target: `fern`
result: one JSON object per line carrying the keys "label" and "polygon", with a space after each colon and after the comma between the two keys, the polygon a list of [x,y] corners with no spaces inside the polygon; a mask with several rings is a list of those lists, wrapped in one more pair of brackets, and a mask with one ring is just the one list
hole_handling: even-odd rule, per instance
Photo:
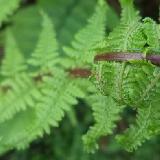
{"label": "fern", "polygon": [[[120,105],[129,106],[137,109],[138,112],[136,125],[131,127],[122,135],[117,138],[118,140],[127,150],[132,151],[142,144],[145,140],[151,138],[151,136],[158,134],[158,125],[154,125],[159,118],[158,116],[159,110],[158,112],[157,108],[159,93],[159,79],[158,68],[146,62],[141,63],[133,61],[129,63],[125,62],[120,63],[116,62],[100,62],[96,65],[95,72],[96,77],[92,79],[92,80],[102,94],[106,96],[110,96],[115,99],[115,106]],[[136,51],[141,52],[145,55],[145,50],[149,51],[150,47],[153,51],[156,47],[156,51],[159,52],[159,31],[158,25],[154,22],[146,18],[143,23],[140,22],[140,18],[137,11],[133,8],[133,1],[128,1],[122,0],[121,3],[123,9],[122,12],[122,17],[120,23],[109,35],[103,43],[104,48],[99,49],[108,52],[132,52]],[[92,138],[98,133],[94,130]],[[146,48],[146,42],[150,46]],[[103,124],[104,120],[101,120],[101,124]],[[90,140],[88,137],[88,141]]]}
{"label": "fern", "polygon": [[[25,75],[25,71],[27,68],[24,59],[17,46],[13,36],[10,30],[7,31],[6,40],[6,51],[5,56],[2,62],[1,71],[1,73],[3,77],[1,89],[2,94],[0,106],[0,111],[1,115],[0,122],[4,121],[13,117],[18,111],[22,109],[24,110],[26,109],[28,104],[31,106],[34,105],[31,97],[36,93],[35,90],[34,84],[31,79],[26,73]],[[28,92],[28,88],[31,88],[30,92]],[[20,96],[23,95],[23,97]],[[9,54],[12,53],[11,55]]]}
{"label": "fern", "polygon": [[115,126],[114,122],[118,120],[120,118],[119,115],[119,114],[123,107],[121,106],[117,106],[117,103],[110,97],[105,96],[98,94],[100,95],[96,95],[91,96],[90,99],[92,107],[93,113],[96,123],[94,126],[90,127],[90,128],[87,134],[83,136],[84,145],[85,145],[87,151],[92,152],[94,152],[98,147],[96,141],[99,137],[107,135],[112,133],[113,128],[115,128]]}
{"label": "fern", "polygon": [[136,122],[136,125],[133,126],[133,125],[125,132],[123,136],[117,136],[117,140],[122,144],[123,144],[127,151],[132,151],[136,149],[144,143],[146,139],[148,139],[147,140],[156,135],[159,134],[159,126],[157,123],[159,120],[159,110],[158,106],[159,102],[155,103],[157,104],[148,104],[150,105],[146,107],[142,107],[138,109],[138,114]]}
{"label": "fern", "polygon": [[[133,85],[136,87],[134,90],[132,98],[134,98],[131,104],[135,107],[138,107],[138,113],[136,123],[138,125],[130,127],[123,136],[118,136],[118,140],[125,146],[127,150],[131,151],[135,149],[142,144],[145,140],[150,138],[150,137],[159,133],[156,130],[159,128],[156,121],[158,121],[159,117],[159,111],[158,106],[159,102],[159,98],[158,98],[160,93],[159,90],[159,68],[157,68],[142,66],[143,70],[144,70],[143,72],[139,70],[139,74],[135,74],[133,75],[137,77],[136,81],[137,86]],[[144,71],[145,71],[146,75],[145,74],[146,77],[144,81],[140,83],[139,80],[143,78],[141,77],[144,75]],[[141,89],[140,93],[137,92],[137,89]],[[135,94],[136,92],[136,96],[134,96]],[[136,71],[137,73],[137,68]]]}
{"label": "fern", "polygon": [[[52,24],[50,20],[47,15],[43,13],[43,22],[41,35],[36,49],[33,55],[28,63],[36,67],[36,71],[34,70],[29,74],[24,70],[16,70],[13,75],[4,81],[2,88],[8,87],[6,91],[2,90],[2,96],[0,108],[1,115],[0,124],[0,130],[4,131],[0,133],[1,141],[0,152],[2,153],[7,150],[11,149],[15,147],[19,149],[27,146],[29,142],[30,142],[39,136],[43,135],[44,131],[48,133],[51,125],[54,126],[58,126],[58,122],[61,120],[64,115],[64,111],[68,110],[74,105],[78,103],[76,97],[84,97],[83,91],[78,87],[78,83],[73,81],[62,71],[59,68],[58,72],[56,68],[57,61],[54,60],[59,56],[56,51],[58,47],[55,39],[55,35]],[[3,73],[12,73],[16,69],[11,67],[12,62],[8,57],[7,53],[4,62]],[[14,38],[12,37],[10,42],[12,45],[7,46],[7,51],[11,49],[8,47],[12,47],[16,48]],[[12,131],[8,134],[4,134],[9,132],[9,127],[11,124],[13,126]],[[44,59],[45,55],[44,50],[49,58],[50,59]],[[19,54],[18,48],[16,51],[15,49],[15,54]],[[21,62],[18,69],[22,68]],[[17,55],[17,63],[19,62],[19,58]],[[43,41],[44,39],[44,35],[47,40]],[[20,119],[24,119],[21,122]],[[52,63],[47,63],[50,61]],[[8,76],[9,74],[5,74]],[[63,89],[63,93],[61,92]]]}
{"label": "fern", "polygon": [[147,34],[147,43],[149,46],[149,50],[159,53],[160,51],[160,26],[156,24],[157,23],[152,20],[153,19],[148,18],[146,18],[142,21],[144,21],[144,32],[146,36]]}
{"label": "fern", "polygon": [[29,61],[29,65],[30,64],[33,66],[38,67],[42,70],[48,70],[54,67],[55,63],[57,63],[57,59],[58,53],[57,54],[58,49],[58,45],[56,40],[55,33],[53,31],[53,27],[52,23],[48,17],[48,16],[43,13],[42,12],[43,16],[43,21],[42,28],[43,28],[41,33],[40,36],[37,46],[33,54],[32,53],[32,57]]}
{"label": "fern", "polygon": [[40,94],[37,89],[37,88],[30,77],[29,78],[27,74],[19,74],[21,75],[14,77],[16,78],[5,81],[2,87],[2,88],[6,88],[6,93],[3,93],[2,96],[0,106],[0,114],[1,112],[0,122],[10,119],[18,112],[22,110],[26,110],[29,107],[34,107],[37,98],[40,98]]}
{"label": "fern", "polygon": [[[75,36],[75,40],[72,43],[72,47],[64,47],[65,54],[66,53],[69,57],[70,67],[81,67],[85,65],[87,66],[92,64],[94,56],[95,53],[92,50],[95,44],[103,39],[105,35],[105,17],[107,9],[103,2],[101,4],[99,0],[99,4],[96,9],[95,13],[91,18],[88,23],[86,27],[78,32]],[[99,29],[99,30],[97,29],[98,27]]]}
{"label": "fern", "polygon": [[106,39],[105,44],[105,51],[121,51],[125,52],[130,51],[137,51],[138,48],[138,51],[143,51],[143,46],[144,46],[146,42],[143,33],[142,26],[138,12],[134,9],[132,0],[126,1],[128,0],[122,0],[121,3],[122,8],[122,13],[121,18],[120,25],[114,29],[114,31],[110,33],[110,34]]}
{"label": "fern", "polygon": [[[0,154],[15,148],[20,149],[27,147],[32,141],[50,132],[50,127],[58,127],[60,122],[67,112],[72,111],[73,107],[77,105],[81,98],[92,110],[95,123],[83,137],[83,141],[85,148],[88,152],[94,152],[98,147],[98,141],[101,136],[106,136],[112,134],[116,126],[116,122],[121,119],[121,112],[128,107],[138,112],[134,123],[130,125],[128,129],[118,135],[117,139],[128,151],[132,151],[138,148],[145,140],[157,135],[160,133],[159,121],[160,117],[159,103],[160,89],[160,73],[157,60],[151,53],[160,54],[160,28],[158,24],[148,17],[142,20],[138,12],[134,7],[133,0],[120,0],[122,10],[120,22],[114,22],[119,25],[113,27],[113,23],[109,24],[109,20],[108,15],[112,14],[113,18],[117,16],[104,0],[98,0],[96,6],[94,1],[91,2],[71,0],[67,1],[62,0],[58,1],[50,1],[38,0],[37,5],[27,8],[19,12],[12,20],[14,25],[9,27],[5,30],[6,39],[5,44],[5,54],[1,64],[0,103]],[[110,62],[107,61],[94,63],[97,59],[97,52],[103,51],[115,56],[115,52],[123,56],[126,52],[133,55],[138,53],[144,58],[139,60],[128,60],[117,62],[116,58]],[[7,15],[17,8],[19,1],[14,1],[9,5],[12,1],[8,1],[7,8],[2,5],[5,9],[0,15],[0,24],[5,21]],[[86,20],[93,11],[93,9],[88,10],[83,14],[80,13],[87,8],[88,3],[96,9],[86,25]],[[19,26],[25,30],[20,32],[25,39],[20,44],[21,38],[17,33]],[[54,15],[59,13],[59,17],[66,17],[63,22]],[[39,10],[39,6],[42,14],[38,14]],[[21,18],[22,15],[30,19]],[[42,22],[41,27],[39,27],[41,20]],[[33,35],[30,33],[33,28]],[[49,6],[48,2],[54,6]],[[53,7],[58,10],[53,11]],[[108,35],[108,30],[112,30]],[[32,41],[28,42],[31,37]],[[27,29],[24,29],[25,24]]]}
{"label": "fern", "polygon": [[[71,105],[72,106],[78,103],[76,97],[82,98],[85,96],[83,92],[78,86],[75,82],[73,82],[62,74],[63,75],[59,74],[57,78],[57,76],[53,79],[46,79],[44,85],[43,85],[41,90],[43,97],[38,103],[37,106],[37,115],[39,119],[40,123],[46,132],[49,132],[50,126],[50,125],[54,126],[58,126],[58,122],[64,117],[64,111],[67,111],[71,109]],[[60,91],[63,90],[63,92]]]}
{"label": "fern", "polygon": [[[39,26],[40,26],[42,19],[42,18],[39,13],[39,8],[40,8],[46,12],[49,16],[49,17],[54,24],[57,34],[57,40],[59,44],[59,46],[61,46],[65,44],[70,44],[74,34],[82,27],[85,25],[88,18],[92,13],[95,5],[95,0],[88,2],[84,0],[80,1],[72,0],[64,1],[66,0],[58,0],[54,1],[46,0],[48,1],[40,0],[38,1],[37,2],[37,6],[35,5],[27,7],[19,11],[13,18],[13,21],[16,23],[11,28],[18,43],[21,51],[28,58],[33,51],[36,46],[40,32],[41,31]],[[33,30],[32,34],[30,34],[29,30]],[[61,53],[62,51],[60,47]],[[92,6],[91,8],[89,7]]]}
{"label": "fern", "polygon": [[5,56],[2,62],[1,70],[1,74],[6,77],[10,77],[10,78],[17,74],[22,72],[26,70],[27,68],[27,66],[26,66],[24,58],[19,49],[13,36],[13,35],[9,29],[8,30],[7,32],[6,30],[6,39]]}
{"label": "fern", "polygon": [[[95,5],[96,4],[96,0],[89,1],[81,0],[82,1],[70,0],[66,1],[62,0],[50,1],[50,3],[47,2],[49,1],[40,0],[39,3],[40,6],[44,8],[44,9],[50,16],[54,21],[55,24],[57,24],[57,28],[56,28],[59,34],[57,36],[58,39],[63,45],[70,44],[70,43],[74,37],[73,36],[77,31],[85,25],[88,18],[92,13]],[[58,16],[57,18],[57,14],[58,12]],[[60,20],[63,19],[63,21]],[[54,6],[54,11],[53,9]]]}

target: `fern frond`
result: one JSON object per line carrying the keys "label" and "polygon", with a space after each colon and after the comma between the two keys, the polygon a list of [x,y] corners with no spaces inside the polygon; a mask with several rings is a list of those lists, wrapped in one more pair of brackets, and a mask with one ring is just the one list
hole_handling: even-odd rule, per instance
{"label": "fern frond", "polygon": [[123,146],[126,150],[131,152],[131,151],[135,150],[140,146],[147,140],[156,135],[159,135],[160,131],[159,123],[160,117],[160,112],[159,105],[160,101],[159,101],[152,103],[153,104],[148,103],[149,106],[146,106],[138,109],[138,113],[135,125],[131,125],[129,129],[127,129],[123,135],[116,136],[119,143],[123,145]]}
{"label": "fern frond", "polygon": [[86,135],[83,136],[83,141],[87,151],[92,152],[94,152],[98,147],[97,142],[96,142],[101,136],[105,136],[110,134],[112,133],[114,128],[115,128],[115,121],[119,120],[119,113],[122,111],[123,107],[124,106],[119,106],[113,99],[113,98],[101,95],[100,94],[98,95],[94,94],[96,95],[91,96],[92,108],[94,113],[93,113],[95,121],[95,125],[91,127],[90,128]]}
{"label": "fern frond", "polygon": [[42,32],[41,32],[37,46],[33,54],[32,53],[32,57],[29,61],[29,65],[30,64],[33,66],[38,67],[42,70],[46,70],[50,69],[56,64],[58,60],[57,55],[58,57],[57,49],[58,51],[58,45],[56,39],[54,30],[53,25],[51,21],[48,16],[44,13],[42,13],[43,19],[42,28]]}
{"label": "fern frond", "polygon": [[[125,133],[125,134],[118,137],[118,139],[127,150],[132,151],[142,144],[145,140],[150,138],[154,135],[159,134],[159,127],[156,122],[159,121],[159,110],[157,106],[159,102],[160,90],[159,86],[160,86],[159,82],[160,76],[158,68],[154,66],[148,62],[144,62],[138,63],[133,61],[129,63],[124,62],[120,63],[118,62],[99,62],[96,66],[95,76],[92,80],[103,95],[112,97],[120,105],[122,104],[128,106],[138,108],[138,115],[137,119],[136,124],[131,126]],[[145,18],[143,25],[140,21],[139,13],[134,9],[132,0],[122,0],[121,3],[123,9],[122,14],[120,25],[113,30],[106,39],[104,45],[104,51],[111,52],[115,52],[119,51],[124,52],[129,52],[138,51],[143,53],[145,48],[146,42],[149,46],[148,48],[157,49],[159,46],[159,36],[158,27],[156,23]]]}
{"label": "fern frond", "polygon": [[[89,17],[93,12],[94,7],[96,3],[96,0],[88,1],[83,0],[79,1],[75,0],[66,0],[68,1],[62,0],[53,0],[55,1],[50,0],[50,2],[49,4],[47,0],[47,4],[45,0],[40,0],[39,3],[39,4],[52,19],[53,19],[54,23],[56,23],[56,27],[57,33],[58,31],[57,37],[61,45],[62,43],[63,47],[65,45],[69,45],[74,37],[74,36],[78,30],[84,27]],[[57,15],[58,13],[58,17]]]}
{"label": "fern frond", "polygon": [[38,123],[36,119],[36,113],[34,109],[28,109],[24,111],[21,111],[14,116],[15,117],[11,119],[0,124],[0,138],[1,136],[0,145],[0,154],[4,153],[9,150],[16,148],[18,149],[22,149],[26,148],[31,141],[41,135],[41,129],[38,125]]}
{"label": "fern frond", "polygon": [[24,73],[25,74],[20,74],[15,77],[4,81],[1,87],[6,89],[2,95],[0,99],[1,103],[0,101],[0,123],[4,121],[12,118],[16,113],[22,111],[20,110],[25,110],[29,107],[35,107],[36,100],[40,98],[41,96],[36,85],[33,81],[28,75]]}
{"label": "fern frond", "polygon": [[[35,107],[27,108],[25,111],[21,110],[11,119],[0,124],[0,135],[1,139],[0,148],[0,152],[3,152],[9,149],[16,148],[20,149],[25,147],[32,141],[38,137],[43,136],[44,132],[50,133],[50,126],[58,127],[58,123],[64,116],[64,112],[70,110],[72,106],[78,103],[77,98],[83,98],[85,95],[83,91],[79,87],[76,83],[76,81],[71,81],[66,74],[62,71],[58,70],[58,72],[55,72],[54,77],[44,77],[43,82],[39,87],[40,89],[37,95],[36,90],[33,94],[37,99],[36,104],[26,97],[27,103],[28,105],[32,105]],[[11,129],[11,132],[8,131]]]}
{"label": "fern frond", "polygon": [[142,23],[139,21],[140,19],[139,15],[135,9],[134,10],[133,1],[131,0],[123,0],[121,1],[122,7],[122,13],[120,23],[109,35],[106,39],[103,45],[101,46],[104,46],[104,51],[112,52],[123,51],[121,52],[134,51],[143,51],[144,46],[146,42],[144,37]]}
{"label": "fern frond", "polygon": [[[72,40],[75,33],[86,24],[86,22],[90,16],[93,12],[95,4],[96,4],[96,0],[89,1],[83,0],[79,1],[75,0],[48,0],[46,1],[42,0],[38,0],[36,4],[38,5],[27,6],[29,7],[24,8],[17,13],[15,15],[12,20],[14,24],[11,28],[21,51],[28,58],[35,48],[36,45],[41,31],[41,27],[39,27],[41,24],[42,18],[39,13],[39,8],[43,9],[47,14],[51,20],[54,24],[57,34],[57,40],[59,44],[60,48],[64,45],[69,45]],[[115,19],[119,19],[116,16],[115,17]],[[32,33],[31,35],[31,31],[32,29]]]}
{"label": "fern frond", "polygon": [[92,50],[95,44],[96,44],[104,38],[105,34],[105,22],[107,7],[103,4],[98,4],[95,11],[94,15],[91,18],[86,26],[86,27],[81,30],[75,35],[75,39],[72,43],[72,47],[64,47],[64,50],[67,55],[71,58],[73,62],[72,67],[75,65],[78,67],[80,67],[83,65],[90,64],[93,62],[94,54]]}
{"label": "fern frond", "polygon": [[73,81],[66,77],[64,73],[60,71],[58,71],[58,73],[56,77],[55,76],[56,74],[54,73],[54,78],[44,79],[44,83],[41,88],[42,88],[41,91],[43,96],[39,102],[38,103],[36,109],[37,107],[37,113],[38,117],[41,122],[42,123],[40,123],[46,132],[49,132],[49,127],[50,125],[55,126],[57,126],[59,121],[61,120],[64,115],[64,111],[69,110],[72,108],[70,107],[78,103],[76,97],[83,98],[85,95],[83,91],[79,87],[76,83],[76,81]]}
{"label": "fern frond", "polygon": [[11,77],[9,78],[13,77],[19,73],[25,71],[27,68],[27,64],[26,66],[24,58],[18,47],[14,38],[14,37],[9,29],[6,32],[5,55],[2,62],[1,70],[1,74],[6,77]]}
{"label": "fern frond", "polygon": [[131,23],[132,21],[137,19],[137,20],[142,18],[139,16],[139,11],[136,10],[134,6],[134,0],[120,0],[121,8],[122,8],[121,19],[122,22]]}
{"label": "fern frond", "polygon": [[133,125],[126,131],[124,135],[118,136],[118,141],[123,144],[123,145],[127,150],[132,151],[136,149],[147,139],[149,139],[153,136],[159,134],[160,128],[158,124],[160,117],[159,103],[160,103],[159,99],[160,93],[160,82],[159,84],[160,77],[160,73],[159,68],[148,64],[144,65],[140,64],[142,65],[137,65],[133,68],[131,73],[128,74],[128,81],[130,84],[129,89],[125,89],[128,90],[128,100],[127,104],[131,106],[139,108],[138,109],[138,114],[137,118],[136,123],[133,127]]}
{"label": "fern frond", "polygon": [[12,14],[14,10],[18,8],[20,1],[21,0],[6,0],[8,1],[4,0],[0,0],[0,12],[1,10],[0,15],[0,27],[2,23],[2,22],[6,20],[8,16]]}
{"label": "fern frond", "polygon": [[149,48],[147,48],[153,52],[154,51],[158,53],[160,53],[160,28],[158,24],[156,24],[156,22],[149,18],[145,18],[143,21],[144,23],[143,28],[144,26],[144,32],[147,38],[147,43],[149,46]]}

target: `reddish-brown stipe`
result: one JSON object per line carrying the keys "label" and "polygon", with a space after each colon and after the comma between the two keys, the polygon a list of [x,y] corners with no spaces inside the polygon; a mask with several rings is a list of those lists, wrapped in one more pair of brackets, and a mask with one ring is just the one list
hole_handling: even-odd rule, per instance
{"label": "reddish-brown stipe", "polygon": [[69,70],[69,73],[70,75],[78,78],[78,77],[83,78],[87,78],[91,75],[91,71],[88,69],[78,68],[73,69]]}
{"label": "reddish-brown stipe", "polygon": [[147,55],[146,58],[148,60],[153,64],[159,66],[160,66],[160,55]]}
{"label": "reddish-brown stipe", "polygon": [[96,61],[121,61],[136,60],[143,60],[146,58],[140,53],[103,53],[105,54],[96,55],[94,59]]}
{"label": "reddish-brown stipe", "polygon": [[145,60],[149,61],[153,64],[159,66],[160,66],[160,55],[152,54],[147,55],[145,56],[141,53],[123,53],[119,52],[121,53],[107,53],[96,55],[94,59],[95,63],[97,61],[115,61],[120,62],[134,60],[138,60],[140,61]]}

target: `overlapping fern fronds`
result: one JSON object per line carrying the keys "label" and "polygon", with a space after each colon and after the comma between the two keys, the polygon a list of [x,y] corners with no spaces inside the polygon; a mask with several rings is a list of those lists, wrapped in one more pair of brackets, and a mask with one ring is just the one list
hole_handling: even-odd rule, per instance
{"label": "overlapping fern fronds", "polygon": [[[44,131],[48,133],[50,129],[50,126],[57,126],[59,121],[61,120],[64,115],[64,110],[69,110],[71,106],[77,103],[76,97],[85,97],[83,92],[74,81],[71,81],[66,73],[59,68],[58,72],[56,68],[58,55],[57,51],[58,47],[53,29],[52,23],[48,16],[43,12],[43,18],[42,29],[38,44],[31,58],[28,62],[34,67],[33,72],[29,72],[30,65],[27,67],[27,64],[22,57],[16,45],[13,35],[12,35],[10,31],[7,35],[7,41],[5,58],[4,58],[1,72],[4,77],[1,86],[1,97],[0,112],[1,116],[0,121],[0,128],[1,132],[0,134],[1,140],[0,151],[1,153],[9,149],[15,148],[22,148],[37,137],[43,135]],[[15,68],[14,63],[18,64]],[[13,56],[9,54],[13,54]],[[13,130],[10,132],[9,130]]]}
{"label": "overlapping fern fronds", "polygon": [[[160,121],[159,120],[159,111],[157,107],[159,102],[158,97],[160,96],[159,89],[159,68],[154,66],[149,62],[139,62],[134,61],[130,62],[99,62],[96,66],[95,75],[93,81],[96,85],[100,92],[105,96],[111,96],[115,101],[116,99],[115,105],[121,105],[128,106],[134,109],[137,108],[137,119],[135,125],[131,125],[130,129],[127,130],[124,135],[118,136],[118,140],[127,150],[132,151],[142,144],[145,140],[150,138],[154,135],[158,134],[159,128],[156,122]],[[99,51],[112,52],[123,52],[140,52],[145,55],[145,54],[149,54],[149,51],[156,51],[156,53],[159,53],[159,26],[153,20],[149,19],[145,19],[143,24],[140,20],[141,19],[138,13],[134,8],[132,0],[122,0],[121,3],[122,8],[122,12],[120,24],[113,30],[106,39],[101,46],[105,46]],[[93,141],[97,134],[97,132],[93,132],[92,137]],[[105,122],[106,126],[107,125],[111,121]],[[86,140],[90,141],[90,137]],[[105,108],[108,108],[107,104]],[[101,120],[102,125],[104,123]],[[104,131],[106,130],[104,129],[100,132]],[[107,135],[107,132],[104,134]],[[94,125],[98,125],[97,123]]]}
{"label": "overlapping fern fronds", "polygon": [[[142,61],[108,62],[98,62],[94,65],[94,58],[98,51],[103,51],[112,53],[119,52],[123,54],[123,52],[133,53],[136,51],[140,52],[144,57],[154,51],[156,55],[160,53],[160,28],[158,24],[149,18],[142,20],[139,14],[134,7],[133,0],[120,0],[122,11],[120,22],[107,36],[106,30],[106,26],[109,21],[107,17],[110,8],[104,0],[99,0],[95,8],[95,12],[86,25],[86,20],[92,11],[82,14],[83,6],[87,7],[86,1],[65,1],[66,6],[63,5],[62,0],[57,3],[48,1],[57,7],[62,18],[66,13],[70,15],[63,22],[54,17],[56,12],[50,10],[50,6],[47,5],[46,1],[40,0],[37,5],[44,9],[41,13],[41,17],[37,16],[37,8],[35,7],[26,9],[22,15],[36,15],[35,17],[27,20],[27,25],[35,30],[42,19],[42,25],[35,35],[30,35],[25,29],[22,35],[27,37],[26,40],[32,38],[36,41],[29,49],[24,44],[17,43],[22,39],[17,38],[17,27],[16,25],[6,30],[5,54],[1,65],[0,104],[0,153],[15,148],[20,149],[25,147],[36,138],[50,132],[50,126],[57,127],[60,121],[64,116],[66,111],[71,110],[78,102],[78,98],[82,99],[90,105],[93,112],[94,124],[83,138],[84,145],[87,150],[93,152],[98,148],[97,142],[100,137],[112,134],[117,122],[121,117],[120,114],[126,106],[137,111],[137,117],[135,121],[124,133],[117,136],[118,141],[128,150],[132,151],[142,144],[146,140],[160,133],[160,128],[159,124],[160,116],[159,101],[160,91],[160,72],[159,67],[146,60]],[[74,75],[76,71],[84,71],[89,69],[89,80],[84,78],[81,72],[78,78]],[[14,20],[18,26],[24,27],[25,23],[16,15]],[[0,23],[4,20],[9,13],[3,10],[3,14],[0,13]],[[20,52],[24,49],[26,54],[33,49],[36,43],[34,51],[27,56]],[[12,5],[17,7],[18,1],[11,1],[17,5]],[[94,6],[96,2],[87,2]],[[67,45],[72,41],[71,45],[63,47],[63,44]],[[62,48],[66,58],[62,57]],[[77,25],[83,21],[84,25]],[[11,11],[13,7],[7,9]],[[56,29],[58,34],[54,33]],[[61,4],[63,9],[60,9]],[[67,11],[72,8],[70,12]],[[65,36],[64,40],[61,39]],[[73,26],[70,27],[73,22]]]}

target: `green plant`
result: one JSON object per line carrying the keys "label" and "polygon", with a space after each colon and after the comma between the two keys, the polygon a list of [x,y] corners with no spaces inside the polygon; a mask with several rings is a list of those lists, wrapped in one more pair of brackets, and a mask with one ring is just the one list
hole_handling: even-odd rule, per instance
{"label": "green plant", "polygon": [[[87,151],[94,152],[98,147],[97,140],[102,136],[112,134],[118,120],[122,118],[121,114],[125,108],[130,108],[137,111],[136,123],[123,133],[117,136],[117,140],[129,151],[133,151],[147,139],[159,134],[160,130],[159,124],[160,114],[159,104],[160,86],[159,82],[160,76],[159,66],[155,62],[152,56],[160,54],[160,25],[149,18],[141,19],[138,11],[134,8],[132,0],[120,0],[122,11],[120,22],[118,25],[118,19],[115,13],[104,0],[99,0],[95,5],[95,11],[86,25],[79,25],[73,29],[68,30],[67,23],[72,24],[72,27],[77,24],[72,21],[76,19],[74,14],[63,23],[53,16],[49,6],[45,1],[39,0],[37,7],[29,8],[23,11],[23,15],[32,13],[34,15],[30,21],[26,20],[23,24],[27,24],[26,32],[18,30],[18,21],[20,23],[19,15],[14,16],[12,20],[16,24],[5,29],[5,54],[1,64],[0,105],[0,152],[1,154],[14,148],[21,149],[25,148],[31,142],[39,137],[43,136],[44,132],[50,133],[50,127],[57,127],[59,123],[66,113],[70,114],[80,98],[89,105],[93,111],[93,116],[96,122],[83,137],[84,145]],[[116,52],[122,55],[126,52],[131,55],[138,53],[144,59],[117,61],[112,57]],[[6,17],[12,9],[15,9],[19,1],[15,1],[13,6],[7,5],[7,7],[0,5],[0,9],[6,8],[6,11],[1,13],[0,24],[6,20]],[[63,17],[67,12],[64,7],[75,5],[76,2],[71,0],[66,2],[62,0],[57,3],[52,2],[57,8],[62,5],[65,12],[59,11]],[[104,55],[101,60],[95,57],[100,56],[102,52],[110,53],[112,61],[104,61]],[[79,18],[79,23],[84,22],[93,11],[88,14],[84,15],[84,19]],[[34,43],[28,46],[24,42],[30,38]],[[39,20],[43,21],[40,30],[34,27],[39,25]],[[114,22],[109,24],[108,18],[112,15]],[[24,36],[24,41],[21,40],[22,37],[18,37],[18,32]],[[36,14],[38,9],[41,15]],[[80,10],[75,7],[75,12]],[[150,61],[145,57],[150,56]],[[32,35],[32,29],[36,31]],[[35,41],[37,43],[35,48]],[[84,1],[80,1],[85,4]],[[58,36],[56,37],[56,31]]]}

